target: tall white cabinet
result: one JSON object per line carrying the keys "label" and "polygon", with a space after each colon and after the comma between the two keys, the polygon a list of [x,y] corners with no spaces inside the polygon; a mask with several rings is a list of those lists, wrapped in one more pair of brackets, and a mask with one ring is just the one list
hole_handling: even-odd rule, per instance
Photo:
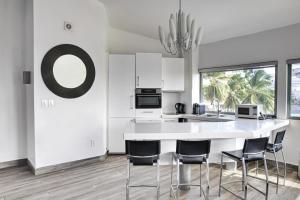
{"label": "tall white cabinet", "polygon": [[182,58],[163,58],[162,61],[162,82],[163,84],[162,89],[163,91],[172,92],[179,92],[184,91],[184,59]]}
{"label": "tall white cabinet", "polygon": [[109,55],[109,97],[108,102],[109,106],[108,135],[108,149],[110,153],[125,153],[125,143],[123,139],[123,132],[124,130],[131,120],[133,120],[135,116],[135,55]]}
{"label": "tall white cabinet", "polygon": [[161,88],[162,86],[162,54],[158,53],[136,53],[136,88]]}

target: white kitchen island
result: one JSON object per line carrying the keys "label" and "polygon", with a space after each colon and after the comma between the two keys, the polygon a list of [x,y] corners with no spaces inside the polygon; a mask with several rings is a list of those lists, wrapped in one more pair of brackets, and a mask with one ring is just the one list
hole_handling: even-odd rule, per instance
{"label": "white kitchen island", "polygon": [[[272,119],[266,120],[240,119],[235,119],[237,120],[224,122],[213,122],[203,121],[182,123],[172,122],[155,122],[151,123],[141,122],[131,122],[125,130],[124,135],[124,140],[161,140],[161,153],[164,154],[176,151],[176,140],[203,140],[208,139],[212,140],[210,158],[210,162],[217,163],[220,161],[220,155],[221,151],[228,151],[242,149],[245,138],[252,138],[270,136],[272,132],[283,128],[289,125],[289,120]],[[162,163],[165,163],[164,155],[162,155]]]}

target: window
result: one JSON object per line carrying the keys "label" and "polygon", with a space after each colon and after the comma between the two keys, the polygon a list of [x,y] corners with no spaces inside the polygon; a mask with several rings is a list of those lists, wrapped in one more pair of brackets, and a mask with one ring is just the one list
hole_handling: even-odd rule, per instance
{"label": "window", "polygon": [[288,105],[289,117],[292,118],[296,119],[300,119],[300,59],[296,59],[294,60],[289,60],[288,63]]}
{"label": "window", "polygon": [[216,111],[216,98],[220,103],[221,109],[223,113],[235,113],[236,104],[263,104],[264,114],[272,116],[276,116],[276,94],[277,72],[277,62],[269,62],[267,63],[251,64],[245,65],[202,69],[200,70],[201,84],[201,101],[205,103],[207,106],[208,111]]}

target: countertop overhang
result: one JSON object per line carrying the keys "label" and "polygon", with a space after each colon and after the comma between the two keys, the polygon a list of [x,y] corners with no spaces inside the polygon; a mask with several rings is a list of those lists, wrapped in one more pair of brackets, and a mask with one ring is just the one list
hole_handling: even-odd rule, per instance
{"label": "countertop overhang", "polygon": [[244,119],[236,119],[235,121],[221,122],[208,122],[204,121],[194,122],[181,123],[167,122],[143,123],[139,123],[131,122],[125,130],[124,135],[124,140],[175,140],[180,139],[184,140],[215,139],[222,139],[245,138],[252,138],[268,136],[270,135],[272,131],[280,129],[285,127],[289,125],[289,120],[275,119],[262,120]]}

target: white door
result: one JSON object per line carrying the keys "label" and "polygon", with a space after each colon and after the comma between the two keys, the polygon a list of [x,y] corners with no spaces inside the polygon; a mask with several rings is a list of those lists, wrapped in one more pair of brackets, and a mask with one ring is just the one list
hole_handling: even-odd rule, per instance
{"label": "white door", "polygon": [[109,117],[135,117],[135,55],[110,55],[109,58],[109,97],[108,101],[109,107]]}
{"label": "white door", "polygon": [[162,74],[163,86],[162,90],[165,91],[184,91],[184,59],[182,58],[163,58],[162,61]]}
{"label": "white door", "polygon": [[125,143],[123,135],[126,128],[129,124],[132,119],[133,121],[133,118],[110,118],[109,121],[109,126],[108,143],[108,147],[109,153],[125,153]]}
{"label": "white door", "polygon": [[137,53],[136,56],[136,88],[161,88],[162,84],[162,55],[159,53]]}

